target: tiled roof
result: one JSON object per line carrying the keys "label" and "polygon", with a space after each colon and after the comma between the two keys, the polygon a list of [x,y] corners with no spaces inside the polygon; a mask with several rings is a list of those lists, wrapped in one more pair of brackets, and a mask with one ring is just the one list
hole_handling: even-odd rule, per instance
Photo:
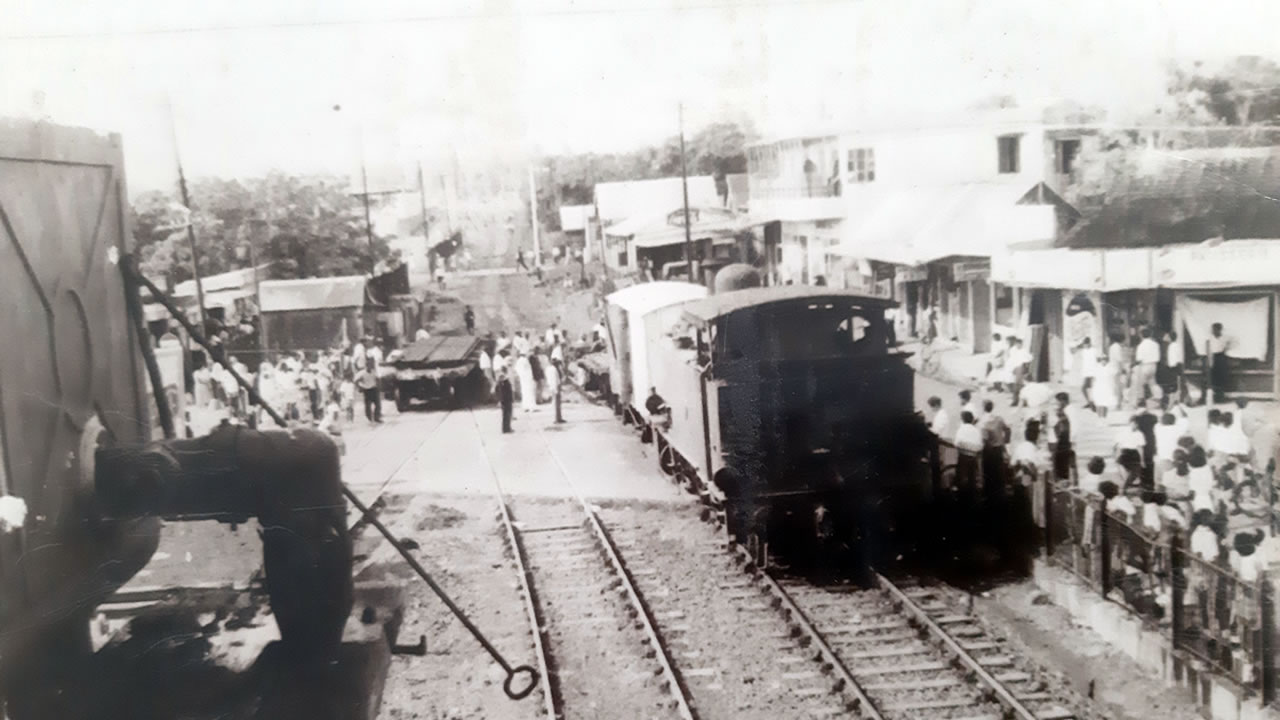
{"label": "tiled roof", "polygon": [[1090,213],[1059,243],[1066,247],[1138,247],[1202,242],[1209,238],[1240,239],[1280,239],[1280,147],[1168,151],[1143,151],[1134,156],[1140,174],[1111,186],[1102,207]]}

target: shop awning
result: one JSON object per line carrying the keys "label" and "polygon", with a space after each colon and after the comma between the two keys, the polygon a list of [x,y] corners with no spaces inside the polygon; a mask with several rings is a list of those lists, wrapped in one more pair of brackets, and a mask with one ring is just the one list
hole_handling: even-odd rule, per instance
{"label": "shop awning", "polygon": [[[605,235],[614,238],[630,238],[637,248],[651,248],[683,243],[685,239],[684,216],[683,207],[664,213],[649,213],[628,218],[605,229]],[[707,207],[690,207],[690,234],[693,239],[732,237],[743,231],[746,227],[739,216],[732,211],[723,208]]]}
{"label": "shop awning", "polygon": [[856,200],[844,242],[828,250],[829,254],[914,266],[951,256],[990,257],[1012,246],[1053,241],[1056,229],[1055,205],[1021,203],[1034,189],[1021,184],[971,183],[956,185],[919,187],[871,192]]}

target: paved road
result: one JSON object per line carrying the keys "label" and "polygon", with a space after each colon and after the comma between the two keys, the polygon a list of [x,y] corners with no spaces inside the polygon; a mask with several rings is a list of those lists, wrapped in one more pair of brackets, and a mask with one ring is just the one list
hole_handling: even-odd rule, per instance
{"label": "paved road", "polygon": [[507,493],[516,495],[571,496],[575,489],[565,481],[566,473],[575,480],[577,489],[587,497],[677,500],[683,496],[658,469],[653,447],[641,444],[633,430],[622,426],[609,409],[584,403],[563,404],[564,425],[555,425],[553,408],[546,404],[531,413],[516,412],[513,434],[500,433],[500,413],[495,407],[474,410],[411,412],[389,416],[381,427],[371,428],[360,421],[346,434],[347,453],[343,460],[343,476],[361,495],[375,495],[384,487],[392,493],[493,493],[495,472]]}

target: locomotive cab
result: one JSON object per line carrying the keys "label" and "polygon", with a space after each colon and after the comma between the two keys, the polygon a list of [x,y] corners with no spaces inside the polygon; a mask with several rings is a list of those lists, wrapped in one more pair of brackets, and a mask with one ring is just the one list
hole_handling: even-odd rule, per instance
{"label": "locomotive cab", "polygon": [[777,287],[739,290],[685,305],[685,318],[698,327],[698,345],[704,356],[708,426],[708,457],[725,498],[732,532],[743,542],[768,546],[769,553],[800,565],[828,565],[852,558],[870,563],[897,523],[893,507],[909,507],[927,486],[918,417],[913,408],[913,372],[905,362],[906,355],[891,348],[885,311],[895,305],[892,301],[829,288]]}

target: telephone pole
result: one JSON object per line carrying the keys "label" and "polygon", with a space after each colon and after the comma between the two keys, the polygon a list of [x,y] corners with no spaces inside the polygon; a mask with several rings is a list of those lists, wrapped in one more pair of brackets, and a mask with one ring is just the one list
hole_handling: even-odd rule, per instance
{"label": "telephone pole", "polygon": [[693,247],[691,236],[690,214],[687,178],[687,171],[683,117],[683,106],[681,102],[678,106],[679,124],[680,154],[685,236],[685,257],[689,281],[697,282],[694,268]]}
{"label": "telephone pole", "polygon": [[172,140],[174,148],[178,174],[178,183],[182,203],[187,211],[186,230],[192,256],[192,272],[197,295],[197,300],[202,332],[209,332],[207,322],[202,281],[199,266],[199,254],[196,237],[194,230],[194,214],[191,204],[184,172],[181,160],[176,127],[176,119],[170,99],[166,96],[171,123]]}

